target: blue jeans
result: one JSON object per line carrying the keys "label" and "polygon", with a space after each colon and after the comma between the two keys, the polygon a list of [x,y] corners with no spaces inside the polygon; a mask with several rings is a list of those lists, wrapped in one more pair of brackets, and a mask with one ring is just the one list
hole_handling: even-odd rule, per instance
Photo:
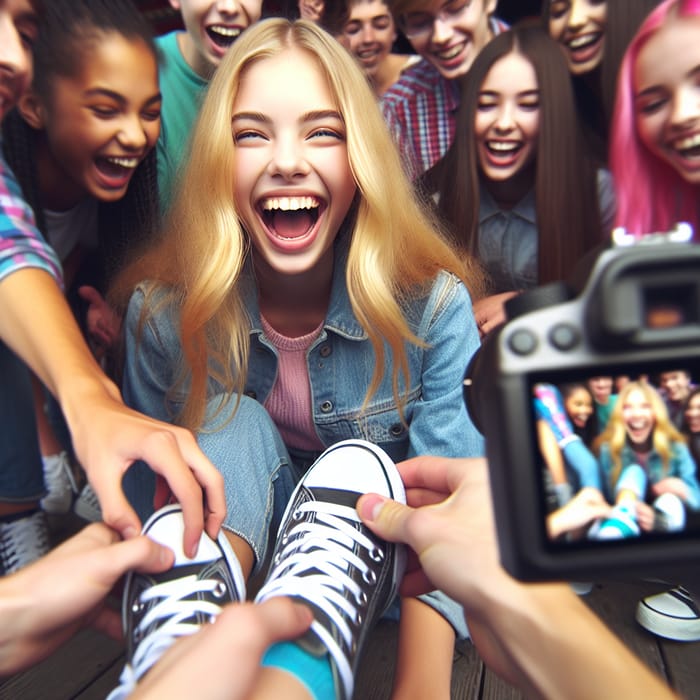
{"label": "blue jeans", "polygon": [[[269,415],[260,403],[244,395],[241,399],[235,415],[230,419],[230,404],[219,415],[209,419],[197,437],[200,447],[224,477],[227,512],[223,527],[241,537],[251,548],[255,555],[254,575],[258,574],[265,563],[270,533],[275,534],[295,486],[302,474],[293,463],[277,429]],[[132,466],[124,477],[124,492],[143,521],[153,512],[153,499],[155,487],[155,474],[142,462]],[[468,634],[461,606],[441,592],[433,592],[420,597],[450,622],[459,638],[466,638]],[[213,416],[221,401],[215,397],[209,403],[209,415]]]}
{"label": "blue jeans", "polygon": [[0,436],[0,502],[25,503],[32,503],[43,497],[46,493],[43,477],[43,468],[39,448],[30,373],[26,365],[0,340],[0,419],[1,423]]}

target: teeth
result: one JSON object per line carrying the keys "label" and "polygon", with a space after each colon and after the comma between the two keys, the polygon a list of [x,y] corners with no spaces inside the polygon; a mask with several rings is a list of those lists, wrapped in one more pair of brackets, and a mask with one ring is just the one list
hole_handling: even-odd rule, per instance
{"label": "teeth", "polygon": [[678,140],[673,143],[674,148],[678,150],[685,150],[693,148],[700,146],[700,133]]}
{"label": "teeth", "polygon": [[139,163],[139,158],[117,157],[106,157],[106,160],[111,163],[122,167],[131,169],[136,168]]}
{"label": "teeth", "polygon": [[588,34],[576,37],[569,41],[568,44],[572,49],[577,49],[592,43],[596,40],[597,36],[596,34]]}
{"label": "teeth", "polygon": [[494,151],[509,152],[515,151],[520,147],[519,143],[496,141],[488,141],[487,144],[488,148]]}
{"label": "teeth", "polygon": [[460,44],[441,52],[438,52],[437,55],[441,60],[449,60],[459,55],[463,48],[463,44]]}
{"label": "teeth", "polygon": [[292,211],[303,209],[311,209],[319,207],[321,203],[314,197],[306,196],[300,197],[283,197],[269,198],[262,201],[262,209],[267,211],[271,210]]}
{"label": "teeth", "polygon": [[241,32],[241,28],[235,27],[229,27],[221,25],[215,25],[208,27],[209,30],[224,37],[229,38],[233,38],[238,37]]}

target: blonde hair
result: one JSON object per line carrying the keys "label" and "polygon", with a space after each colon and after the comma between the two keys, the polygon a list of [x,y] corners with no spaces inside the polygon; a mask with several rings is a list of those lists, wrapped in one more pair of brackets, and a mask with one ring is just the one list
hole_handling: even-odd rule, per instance
{"label": "blonde hair", "polygon": [[685,438],[675,427],[670,420],[667,408],[662,398],[654,387],[643,380],[627,382],[620,392],[613,408],[607,427],[595,441],[594,446],[595,451],[599,452],[601,445],[608,443],[613,466],[611,474],[611,483],[616,484],[622,470],[622,461],[621,456],[622,450],[626,443],[627,437],[625,422],[623,416],[624,405],[632,391],[640,391],[651,406],[655,420],[655,424],[652,431],[652,443],[654,451],[661,457],[664,471],[668,472],[673,449],[673,442],[685,443]]}
{"label": "blonde hair", "polygon": [[394,395],[399,403],[399,376],[408,381],[408,367],[404,342],[421,343],[410,330],[402,312],[403,302],[424,291],[442,268],[459,276],[468,285],[473,296],[481,293],[484,277],[473,259],[461,260],[439,233],[404,176],[398,156],[364,75],[344,48],[335,39],[310,22],[272,18],[255,24],[236,41],[218,68],[209,87],[193,134],[187,166],[167,220],[161,245],[140,266],[146,277],[169,284],[165,302],[179,304],[183,358],[174,389],[188,394],[177,421],[193,429],[200,428],[204,416],[208,376],[216,379],[229,394],[242,392],[247,371],[250,326],[241,295],[241,271],[251,249],[233,201],[235,148],[231,131],[233,105],[243,74],[253,64],[292,49],[309,52],[325,76],[345,124],[348,158],[358,193],[348,218],[351,238],[345,279],[353,311],[367,333],[375,353],[375,370],[364,403],[379,387],[386,363],[384,340],[390,349]]}

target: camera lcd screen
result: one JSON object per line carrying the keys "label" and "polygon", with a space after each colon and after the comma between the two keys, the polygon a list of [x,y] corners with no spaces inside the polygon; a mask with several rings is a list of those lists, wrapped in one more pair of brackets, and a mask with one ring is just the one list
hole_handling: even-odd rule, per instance
{"label": "camera lcd screen", "polygon": [[529,377],[534,440],[538,453],[536,463],[540,485],[545,549],[551,550],[625,545],[638,546],[646,541],[698,537],[700,530],[700,361],[694,358],[686,362],[638,364],[612,367],[578,368],[573,372],[551,372]]}

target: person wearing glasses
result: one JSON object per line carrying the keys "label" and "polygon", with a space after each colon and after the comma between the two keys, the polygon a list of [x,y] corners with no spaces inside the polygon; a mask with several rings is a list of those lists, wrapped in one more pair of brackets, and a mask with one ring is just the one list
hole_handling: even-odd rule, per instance
{"label": "person wearing glasses", "polygon": [[382,111],[399,149],[407,172],[412,179],[416,179],[433,166],[446,152],[453,140],[456,116],[460,100],[458,78],[467,72],[477,55],[492,37],[507,28],[506,24],[495,18],[496,0],[389,0],[389,5],[398,26],[422,60],[405,70],[401,77],[382,97]]}

